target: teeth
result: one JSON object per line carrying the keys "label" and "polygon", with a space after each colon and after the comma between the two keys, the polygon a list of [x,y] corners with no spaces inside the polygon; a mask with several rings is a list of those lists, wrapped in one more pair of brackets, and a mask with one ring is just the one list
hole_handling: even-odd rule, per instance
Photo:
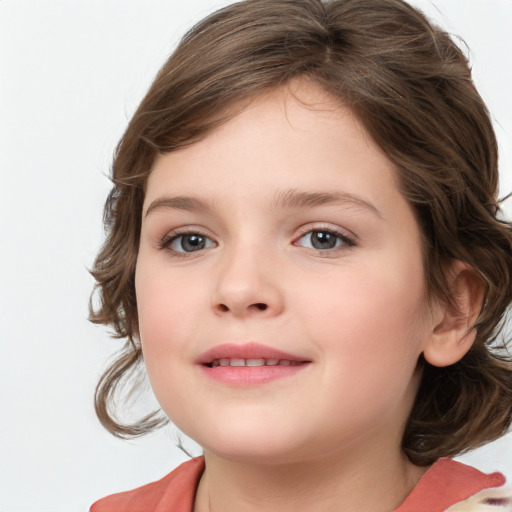
{"label": "teeth", "polygon": [[246,366],[253,367],[265,366],[265,360],[263,359],[247,359],[246,362]]}
{"label": "teeth", "polygon": [[301,364],[300,361],[296,361],[272,359],[268,359],[258,358],[251,359],[231,358],[233,359],[225,358],[220,359],[216,359],[211,362],[211,367],[215,368],[219,366],[224,367],[250,367],[273,366],[279,365],[282,366],[295,366]]}

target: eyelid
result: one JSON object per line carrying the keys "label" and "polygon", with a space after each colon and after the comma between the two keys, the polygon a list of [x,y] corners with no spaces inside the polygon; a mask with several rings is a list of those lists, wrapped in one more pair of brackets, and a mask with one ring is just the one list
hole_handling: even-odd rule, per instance
{"label": "eyelid", "polygon": [[309,224],[300,228],[298,236],[293,240],[293,245],[298,245],[298,242],[306,235],[313,232],[328,232],[333,234],[341,239],[343,243],[342,246],[329,249],[317,249],[304,247],[305,249],[322,254],[328,254],[326,253],[334,254],[340,251],[345,251],[354,247],[357,245],[357,236],[348,230],[332,225],[323,223],[321,224]]}
{"label": "eyelid", "polygon": [[355,243],[358,239],[357,235],[351,231],[345,228],[332,224],[324,222],[311,222],[307,224],[302,226],[298,230],[299,233],[297,239],[304,235],[312,231],[329,231],[351,240]]}
{"label": "eyelid", "polygon": [[185,252],[177,251],[170,248],[170,245],[177,239],[183,236],[196,234],[213,242],[215,248],[218,244],[212,235],[207,234],[205,229],[194,226],[188,226],[181,228],[176,228],[168,232],[162,237],[157,240],[157,245],[158,249],[165,250],[172,254],[173,257],[189,257],[197,253],[201,253],[214,247],[208,247],[197,251]]}

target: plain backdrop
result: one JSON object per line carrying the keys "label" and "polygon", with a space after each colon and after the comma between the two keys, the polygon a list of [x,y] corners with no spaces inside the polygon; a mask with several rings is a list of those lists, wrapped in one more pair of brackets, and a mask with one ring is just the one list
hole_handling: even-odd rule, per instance
{"label": "plain backdrop", "polygon": [[[87,301],[93,282],[87,271],[102,240],[101,208],[109,188],[108,173],[112,152],[127,122],[158,69],[187,28],[214,9],[230,2],[207,0],[0,0],[0,332],[1,354],[0,393],[0,512],[84,512],[95,499],[157,479],[188,457],[176,447],[176,435],[172,427],[130,443],[113,438],[101,428],[94,415],[92,401],[94,385],[107,360],[120,345],[102,328],[87,323]],[[417,0],[413,1],[449,31],[461,35],[470,46],[476,81],[493,115],[501,147],[502,194],[512,191],[512,102],[510,92],[512,80],[512,0]],[[501,469],[512,479],[512,439],[510,435],[463,458],[486,471]],[[511,214],[510,200],[505,210]]]}

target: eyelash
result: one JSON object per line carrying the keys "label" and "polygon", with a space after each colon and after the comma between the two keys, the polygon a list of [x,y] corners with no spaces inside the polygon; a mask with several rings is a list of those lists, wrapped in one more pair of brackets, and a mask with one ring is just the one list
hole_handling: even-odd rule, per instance
{"label": "eyelash", "polygon": [[158,243],[158,248],[160,249],[169,251],[173,257],[178,258],[184,258],[189,257],[195,252],[202,252],[203,248],[197,251],[183,251],[183,252],[172,249],[171,250],[171,246],[175,241],[188,235],[196,235],[203,238],[211,241],[215,245],[217,245],[210,237],[204,234],[198,229],[187,229],[172,233],[171,233],[163,237]]}
{"label": "eyelash", "polygon": [[345,251],[357,245],[355,238],[349,236],[345,233],[338,230],[330,226],[316,226],[312,228],[310,227],[305,229],[293,243],[294,245],[298,245],[297,242],[309,235],[311,236],[314,233],[326,233],[330,235],[333,235],[341,242],[339,246],[327,249],[322,249],[303,247],[325,257],[337,255],[339,251]]}
{"label": "eyelash", "polygon": [[[180,258],[190,257],[194,252],[198,253],[217,245],[217,243],[197,229],[192,229],[171,233],[162,238],[158,243],[158,248],[169,251],[173,257]],[[346,250],[356,246],[356,241],[351,237],[331,227],[322,227],[306,228],[293,242],[295,246],[299,245],[298,242],[307,236],[316,233],[322,233],[335,236],[337,240],[336,245],[340,240],[341,244],[332,248],[324,249],[319,249],[312,247],[303,247],[323,256],[328,256],[336,254],[341,250]],[[178,251],[171,248],[171,244],[180,239],[188,235],[194,235],[210,241],[213,245],[194,251]]]}

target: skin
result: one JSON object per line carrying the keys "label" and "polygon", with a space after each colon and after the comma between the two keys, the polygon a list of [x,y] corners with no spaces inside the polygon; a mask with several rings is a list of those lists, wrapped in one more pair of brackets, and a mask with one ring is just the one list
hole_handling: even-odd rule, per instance
{"label": "skin", "polygon": [[[136,276],[140,338],[150,382],[163,409],[180,429],[204,447],[206,469],[198,490],[195,511],[249,512],[253,510],[292,511],[393,511],[405,498],[426,470],[412,465],[401,452],[400,441],[419,383],[418,357],[425,351],[437,356],[440,336],[451,329],[446,311],[439,305],[429,305],[424,279],[420,233],[411,207],[399,192],[395,167],[373,142],[351,112],[310,83],[298,82],[291,89],[278,89],[253,100],[245,110],[198,142],[186,148],[157,158],[147,184]],[[209,380],[196,362],[203,352],[221,343],[243,343],[255,341],[299,356],[311,363],[292,376],[253,386],[231,386]],[[273,205],[276,196],[291,189],[311,193],[339,193],[339,201],[313,205]],[[328,230],[336,241],[335,248],[319,250],[312,237]],[[185,251],[192,232],[200,234],[205,242],[203,250]],[[168,198],[179,196],[194,197],[207,203],[200,208]],[[184,229],[189,238],[179,238]]]}

